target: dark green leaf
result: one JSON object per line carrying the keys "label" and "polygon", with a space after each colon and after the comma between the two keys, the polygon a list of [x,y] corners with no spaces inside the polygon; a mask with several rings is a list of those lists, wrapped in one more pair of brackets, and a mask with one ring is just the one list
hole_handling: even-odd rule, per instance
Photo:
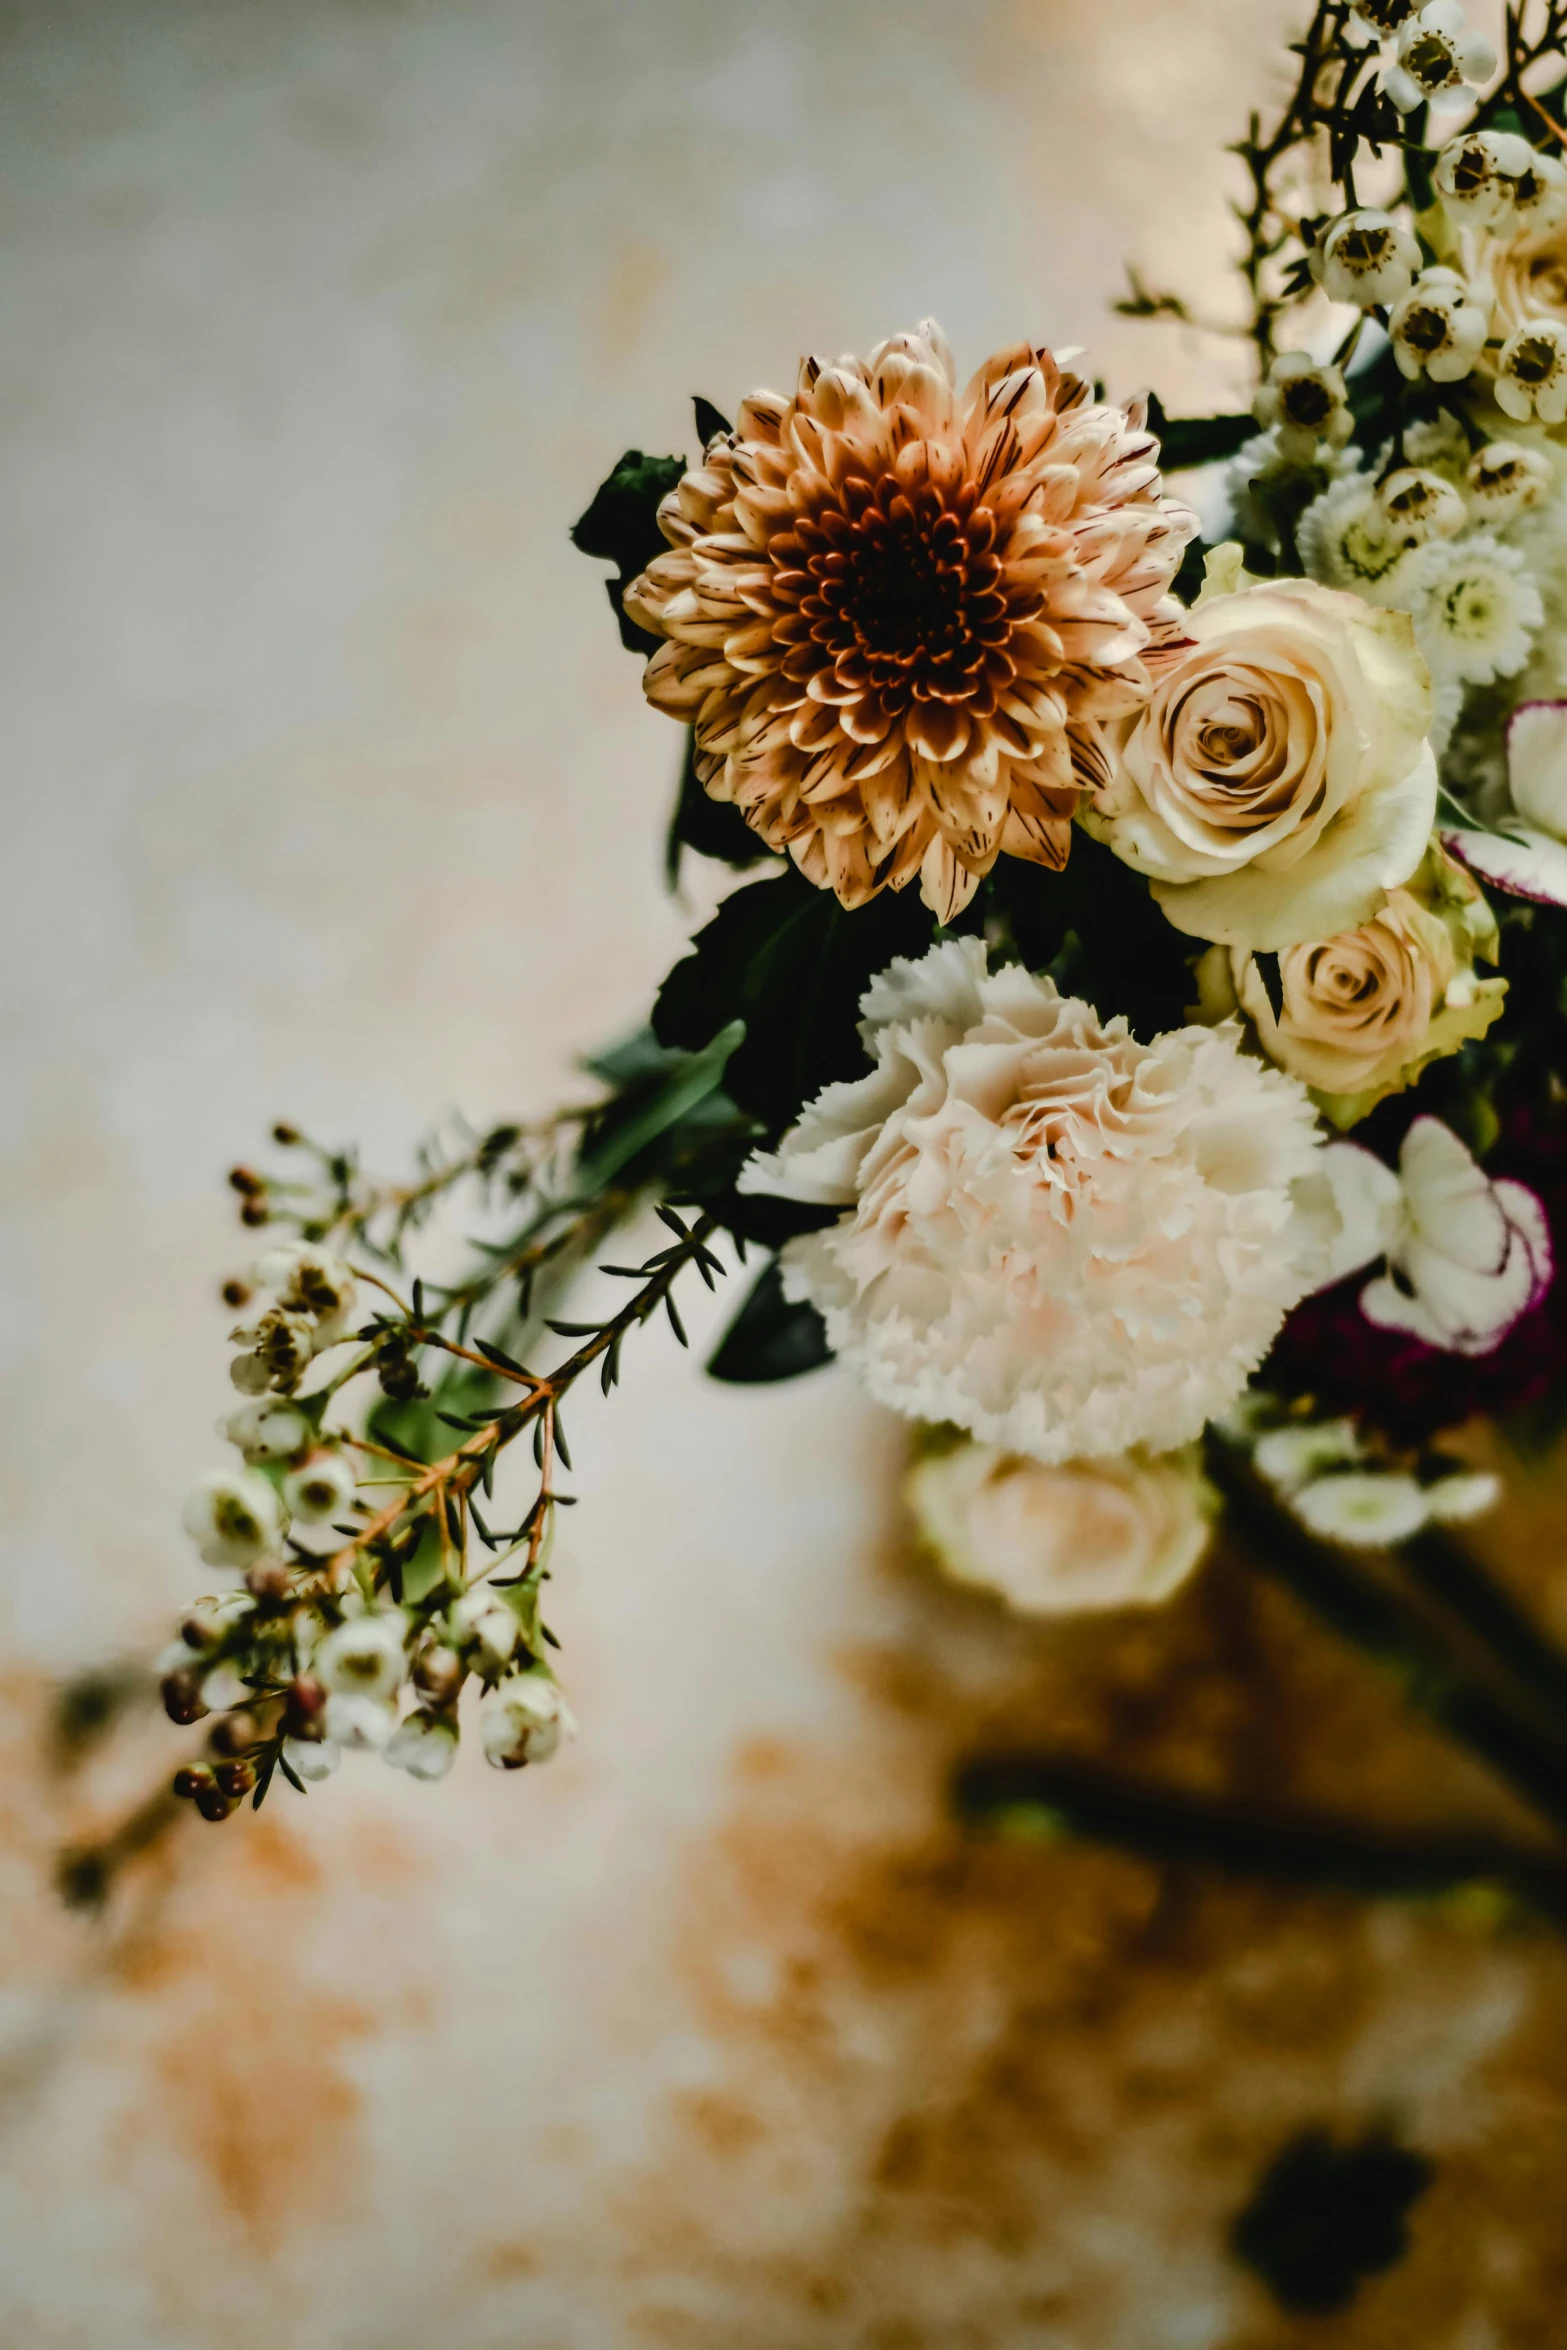
{"label": "dark green leaf", "polygon": [[1168,418],[1155,395],[1149,395],[1148,426],[1159,439],[1162,465],[1167,472],[1201,466],[1232,456],[1258,429],[1252,415],[1245,413],[1187,418]]}
{"label": "dark green leaf", "polygon": [[711,798],[697,777],[694,760],[695,736],[688,732],[681,775],[666,841],[665,876],[671,890],[678,885],[682,852],[685,848],[742,870],[766,860],[771,853],[733,804]]}
{"label": "dark green leaf", "polygon": [[627,618],[622,605],[626,588],[667,545],[657,524],[657,507],[664,496],[677,484],[686,469],[684,458],[652,456],[630,449],[619,460],[571,531],[572,542],[582,553],[612,562],[617,567],[615,579],[606,582],[606,590],[619,625],[622,642],[629,649],[645,655],[657,649],[658,640]]}
{"label": "dark green leaf", "polygon": [[711,1377],[730,1383],[767,1383],[795,1377],[833,1359],[822,1317],[811,1304],[792,1304],[784,1298],[779,1262],[775,1259],[765,1267],[707,1365]]}
{"label": "dark green leaf", "polygon": [[701,396],[696,394],[693,398],[693,407],[699,443],[704,450],[715,435],[731,433],[733,427],[714,405]]}

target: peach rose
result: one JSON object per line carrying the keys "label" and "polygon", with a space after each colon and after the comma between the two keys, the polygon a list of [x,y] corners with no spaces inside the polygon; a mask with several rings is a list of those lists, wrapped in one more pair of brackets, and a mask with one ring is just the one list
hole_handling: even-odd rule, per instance
{"label": "peach rose", "polygon": [[1155,1457],[1139,1452],[1054,1466],[971,1442],[927,1453],[911,1470],[906,1491],[920,1534],[944,1571],[956,1581],[991,1591],[1023,1614],[1056,1616],[1163,1602],[1196,1568],[1209,1545],[1217,1498],[1201,1475],[1195,1447]]}
{"label": "peach rose", "polygon": [[[1151,878],[1154,895],[1174,927],[1199,938],[1272,952],[1370,921],[1388,890],[1405,882],[1423,857],[1435,813],[1436,769],[1428,741],[1431,689],[1410,618],[1308,580],[1289,578],[1204,594],[1188,619],[1189,646],[1162,669],[1151,698],[1138,713],[1102,725],[1111,774],[1082,819],[1122,859]],[[1238,574],[1223,548],[1210,561],[1210,583]]]}
{"label": "peach rose", "polygon": [[1424,1066],[1485,1032],[1502,1010],[1506,980],[1476,978],[1474,957],[1494,961],[1498,945],[1495,919],[1476,885],[1438,849],[1432,850],[1408,888],[1393,890],[1372,921],[1326,940],[1296,945],[1279,957],[1280,1005],[1276,1013],[1255,961],[1244,949],[1213,947],[1197,969],[1203,1018],[1218,1020],[1245,1011],[1268,1058],[1306,1083],[1329,1120],[1342,1129],[1358,1121],[1381,1099],[1410,1085]]}

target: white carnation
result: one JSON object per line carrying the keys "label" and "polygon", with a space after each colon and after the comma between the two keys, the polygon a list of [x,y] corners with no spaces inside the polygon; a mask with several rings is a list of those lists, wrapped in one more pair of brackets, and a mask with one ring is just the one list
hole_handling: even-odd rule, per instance
{"label": "white carnation", "polygon": [[1373,482],[1357,473],[1332,484],[1304,513],[1298,529],[1298,549],[1309,576],[1326,586],[1355,593],[1380,606],[1401,603],[1400,589],[1406,561],[1419,533],[1388,516],[1377,497]]}
{"label": "white carnation", "polygon": [[1185,1444],[1233,1402],[1312,1279],[1303,1262],[1306,1192],[1320,1149],[1310,1102],[1298,1082],[1243,1056],[1235,1024],[1170,1032],[1148,1045],[1017,965],[987,975],[983,945],[967,938],[940,943],[918,962],[896,961],[866,992],[861,1032],[875,1068],[863,1079],[826,1088],[772,1155],[752,1161],[741,1184],[847,1210],[833,1227],[792,1241],[784,1251],[785,1293],[819,1307],[835,1349],[858,1368],[877,1398],[914,1417],[956,1423],[988,1442],[1047,1461]]}

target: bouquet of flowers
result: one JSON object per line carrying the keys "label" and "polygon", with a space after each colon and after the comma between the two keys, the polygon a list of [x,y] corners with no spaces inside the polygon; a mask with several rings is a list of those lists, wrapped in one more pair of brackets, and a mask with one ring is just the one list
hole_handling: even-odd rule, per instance
{"label": "bouquet of flowers", "polygon": [[[1567,1322],[1552,1272],[1567,1210],[1567,40],[1565,0],[1512,9],[1500,60],[1450,0],[1317,0],[1281,114],[1244,138],[1243,274],[1258,380],[1251,413],[1181,418],[1108,398],[1081,357],[1020,340],[964,375],[933,320],[697,418],[698,456],[623,455],[575,526],[577,547],[615,566],[608,596],[652,709],[685,731],[667,850],[741,875],[656,993],[646,1029],[589,1063],[590,1097],[538,1122],[437,1134],[405,1182],[279,1125],[277,1172],[235,1169],[242,1223],[266,1235],[250,1278],[234,1282],[232,1462],[199,1481],[185,1526],[224,1588],[194,1604],[160,1667],[168,1714],[201,1733],[173,1791],[209,1821],[329,1774],[352,1748],[435,1780],[468,1734],[503,1769],[545,1761],[575,1729],[546,1623],[550,1558],[582,1388],[612,1390],[642,1325],[747,1264],[749,1287],[708,1369],[762,1385],[838,1357],[916,1430],[908,1494],[922,1537],[948,1572],[1035,1613],[1161,1602],[1198,1566],[1222,1514],[1253,1567],[1277,1573],[1342,1632],[1401,1669],[1409,1694],[1567,1830],[1567,1666],[1449,1530],[1496,1500],[1498,1476],[1449,1444],[1476,1417],[1538,1449],[1567,1417]],[[975,1768],[960,1791],[975,1813],[1134,1835],[1136,1806],[1023,1757]],[[619,1228],[657,1214],[659,1244],[601,1265],[620,1295],[587,1315],[566,1294]],[[1252,1858],[1327,1850],[1301,1822],[1252,1839]],[[1518,1865],[1524,1893],[1561,1902],[1560,1871]],[[1134,278],[1127,314],[1188,316]],[[1427,1853],[1434,1880],[1507,1870]]]}

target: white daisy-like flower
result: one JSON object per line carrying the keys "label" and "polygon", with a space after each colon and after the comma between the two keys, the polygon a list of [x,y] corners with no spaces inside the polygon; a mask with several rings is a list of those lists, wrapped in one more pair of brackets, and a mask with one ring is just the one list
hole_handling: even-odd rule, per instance
{"label": "white daisy-like flower", "polygon": [[420,1708],[410,1713],[397,1727],[382,1750],[386,1762],[420,1781],[433,1782],[445,1778],[455,1762],[459,1741],[457,1725],[449,1718]]}
{"label": "white daisy-like flower", "polygon": [[1254,399],[1253,414],[1259,425],[1274,432],[1277,451],[1286,462],[1296,466],[1314,463],[1320,448],[1336,449],[1349,440],[1354,426],[1344,376],[1336,365],[1315,362],[1307,352],[1293,351],[1278,355],[1269,366],[1267,378]]}
{"label": "white daisy-like flower", "polygon": [[834,1226],[789,1242],[783,1256],[785,1293],[823,1311],[832,1343],[880,1400],[915,1418],[960,1425],[987,1442],[1049,1462],[1183,1444],[1232,1403],[1311,1279],[1297,1260],[1306,1239],[1292,1186],[1313,1174],[1321,1141],[1304,1088],[1245,1056],[1235,1023],[1170,1032],[1149,1044],[1015,964],[989,974],[982,943],[946,940],[918,961],[896,961],[865,993],[861,1033],[874,1066],[866,1078],[826,1088],[772,1155],[752,1160],[741,1186],[842,1208]]}
{"label": "white daisy-like flower", "polygon": [[1293,509],[1304,479],[1318,498],[1329,486],[1357,474],[1360,459],[1353,445],[1337,446],[1319,441],[1308,465],[1282,453],[1278,430],[1271,428],[1246,440],[1223,470],[1211,520],[1203,533],[1213,544],[1231,538],[1272,548],[1279,544],[1271,493],[1282,490]]}
{"label": "white daisy-like flower", "polygon": [[341,1762],[341,1748],[329,1739],[310,1740],[287,1736],[282,1743],[281,1758],[301,1780],[312,1783],[323,1782],[335,1773]]}
{"label": "white daisy-like flower", "polygon": [[1403,1473],[1373,1470],[1351,1470],[1315,1479],[1292,1495],[1290,1506],[1311,1531],[1327,1539],[1352,1547],[1383,1548],[1406,1540],[1429,1522],[1427,1496],[1415,1478]]}
{"label": "white daisy-like flower", "polygon": [[1495,1473],[1480,1471],[1456,1471],[1427,1484],[1423,1490],[1429,1516],[1439,1522],[1465,1522],[1485,1513],[1495,1506],[1502,1497],[1502,1481]]}
{"label": "white daisy-like flower", "polygon": [[1438,383],[1457,382],[1470,374],[1487,338],[1487,308],[1468,299],[1468,288],[1459,273],[1447,267],[1426,268],[1389,316],[1388,331],[1397,365],[1406,379],[1417,380],[1423,375]]}
{"label": "white daisy-like flower", "polygon": [[1260,1474],[1285,1491],[1295,1491],[1323,1473],[1359,1461],[1363,1452],[1354,1422],[1344,1417],[1335,1420],[1288,1424],[1270,1431],[1258,1439],[1253,1450],[1253,1463]]}
{"label": "white daisy-like flower", "polygon": [[279,1546],[288,1522],[276,1489],[266,1477],[249,1468],[237,1471],[215,1470],[203,1474],[184,1506],[183,1523],[205,1564],[244,1570]]}
{"label": "white daisy-like flower", "polygon": [[1305,512],[1298,527],[1297,544],[1308,575],[1323,585],[1360,594],[1368,602],[1383,606],[1402,606],[1403,567],[1419,535],[1408,523],[1395,523],[1386,513],[1368,476],[1357,474],[1331,485]]}
{"label": "white daisy-like flower", "polygon": [[1433,184],[1447,214],[1459,225],[1487,228],[1499,227],[1512,215],[1518,185],[1531,171],[1538,158],[1527,140],[1515,133],[1485,129],[1463,133],[1443,146],[1433,168]]}
{"label": "white daisy-like flower", "polygon": [[1412,555],[1408,577],[1417,640],[1434,677],[1451,682],[1482,685],[1515,674],[1524,664],[1544,616],[1542,600],[1521,552],[1485,532],[1476,532],[1456,541],[1433,541]]}
{"label": "white daisy-like flower", "polygon": [[1550,317],[1527,318],[1506,340],[1498,357],[1494,393],[1498,406],[1516,422],[1526,422],[1532,417],[1549,426],[1567,420],[1567,321]]}
{"label": "white daisy-like flower", "polygon": [[1501,439],[1488,442],[1473,454],[1466,471],[1465,487],[1471,513],[1480,522],[1498,525],[1539,507],[1552,489],[1554,473],[1549,457],[1539,448],[1517,441]]}
{"label": "white daisy-like flower", "polygon": [[1311,273],[1329,299],[1365,309],[1397,303],[1408,291],[1422,263],[1417,240],[1388,211],[1364,206],[1341,214],[1328,224],[1309,252]]}
{"label": "white daisy-like flower", "polygon": [[1384,69],[1382,78],[1387,97],[1399,112],[1409,114],[1430,100],[1469,86],[1481,86],[1496,70],[1496,54],[1490,42],[1468,28],[1461,0],[1429,0],[1429,4],[1399,26],[1393,61]]}

